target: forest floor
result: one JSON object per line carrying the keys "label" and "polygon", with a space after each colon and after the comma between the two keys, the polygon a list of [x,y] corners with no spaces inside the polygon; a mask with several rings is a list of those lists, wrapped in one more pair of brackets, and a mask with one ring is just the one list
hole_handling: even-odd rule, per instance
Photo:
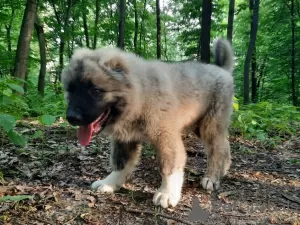
{"label": "forest floor", "polygon": [[[269,148],[261,144],[243,141],[236,137],[230,137],[233,162],[229,175],[223,180],[221,189],[210,194],[201,188],[199,184],[206,167],[206,160],[203,148],[199,141],[191,135],[185,135],[184,139],[188,154],[188,162],[186,167],[185,180],[181,200],[175,208],[163,209],[153,206],[152,201],[153,194],[160,184],[160,178],[155,155],[148,146],[144,149],[142,158],[130,181],[119,191],[113,194],[100,194],[90,190],[90,184],[97,179],[103,179],[110,172],[109,161],[109,141],[101,135],[93,139],[90,145],[85,149],[77,145],[76,133],[75,129],[67,129],[60,127],[41,127],[32,122],[16,128],[25,135],[31,135],[38,130],[42,130],[44,134],[43,138],[33,139],[23,148],[13,146],[5,138],[1,138],[0,157],[0,184],[0,197],[11,196],[18,198],[0,202],[0,224],[14,225],[34,224],[38,225],[47,224],[89,224],[93,225],[108,224],[118,225],[141,224],[200,224],[217,225],[221,224],[240,225],[271,224],[281,224],[300,225],[300,137],[284,141],[275,147]],[[202,218],[198,221],[192,221],[190,215],[194,197],[199,198],[200,206],[207,214],[208,218]],[[27,198],[29,194],[32,198],[20,200],[22,197]]]}

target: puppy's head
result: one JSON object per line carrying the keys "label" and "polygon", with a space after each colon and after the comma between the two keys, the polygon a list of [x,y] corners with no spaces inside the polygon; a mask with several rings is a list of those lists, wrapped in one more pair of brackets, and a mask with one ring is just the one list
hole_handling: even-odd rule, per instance
{"label": "puppy's head", "polygon": [[62,73],[62,80],[68,105],[66,115],[68,122],[72,125],[79,126],[78,135],[80,145],[88,145],[93,134],[103,130],[106,125],[113,124],[124,111],[128,101],[126,96],[131,87],[128,77],[128,70],[123,59],[120,55],[120,50],[114,49],[106,49],[93,51],[86,49],[80,49],[75,52],[71,59],[69,64]]}

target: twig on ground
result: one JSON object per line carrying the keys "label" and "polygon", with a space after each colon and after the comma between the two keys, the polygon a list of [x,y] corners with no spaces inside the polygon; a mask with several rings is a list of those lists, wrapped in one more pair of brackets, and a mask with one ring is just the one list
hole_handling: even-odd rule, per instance
{"label": "twig on ground", "polygon": [[187,221],[179,218],[177,218],[167,215],[161,213],[157,213],[150,211],[146,211],[135,209],[125,209],[126,212],[133,213],[147,214],[150,215],[162,217],[169,219],[185,224],[189,225],[193,225],[193,223]]}
{"label": "twig on ground", "polygon": [[43,219],[31,216],[28,216],[30,219],[38,221],[48,225],[48,224],[52,225],[56,225],[56,224],[50,221],[43,220]]}
{"label": "twig on ground", "polygon": [[67,224],[75,220],[79,215],[76,215],[76,216],[72,218],[63,224]]}
{"label": "twig on ground", "polygon": [[220,215],[225,216],[240,217],[259,217],[264,215],[264,213],[254,214],[240,214],[226,213],[220,213]]}
{"label": "twig on ground", "polygon": [[286,194],[282,193],[281,194],[282,196],[287,199],[293,202],[300,204],[300,199]]}

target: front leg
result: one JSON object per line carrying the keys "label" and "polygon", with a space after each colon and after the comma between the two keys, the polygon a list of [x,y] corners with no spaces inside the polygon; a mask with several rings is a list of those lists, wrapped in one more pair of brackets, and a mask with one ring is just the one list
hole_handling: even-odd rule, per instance
{"label": "front leg", "polygon": [[103,180],[98,180],[94,182],[91,187],[92,189],[97,190],[102,193],[111,193],[119,189],[126,181],[126,180],[131,174],[133,170],[139,159],[140,154],[141,150],[141,144],[137,142],[121,142],[116,140],[112,140],[111,145],[110,163],[113,171]]}
{"label": "front leg", "polygon": [[166,135],[160,135],[156,143],[158,154],[160,170],[160,173],[162,177],[162,182],[160,188],[156,192],[153,198],[153,204],[166,208],[170,206],[175,207],[180,200],[181,196],[181,191],[183,183],[184,177],[184,169],[186,162],[186,154],[182,140],[181,135],[179,134],[170,134]]}

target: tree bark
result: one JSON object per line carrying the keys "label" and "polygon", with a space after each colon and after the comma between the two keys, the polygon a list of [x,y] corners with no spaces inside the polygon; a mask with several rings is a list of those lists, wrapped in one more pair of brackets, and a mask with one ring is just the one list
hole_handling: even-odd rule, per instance
{"label": "tree bark", "polygon": [[297,106],[296,86],[295,77],[295,23],[294,12],[295,4],[294,0],[291,0],[291,10],[290,8],[291,16],[291,25],[292,41],[291,58],[291,76],[292,94],[292,101],[294,106]]}
{"label": "tree bark", "polygon": [[258,70],[259,75],[258,76],[256,87],[257,92],[256,97],[257,95],[257,100],[259,99],[261,101],[262,97],[262,95],[260,95],[260,99],[259,96],[260,92],[262,92],[262,88],[260,91],[260,87],[264,76],[265,70],[267,60],[268,59],[264,58],[263,61]]}
{"label": "tree bark", "polygon": [[159,1],[161,0],[156,0],[156,16],[157,22],[156,20],[157,24],[157,59],[161,59],[161,23],[160,10],[160,6]]}
{"label": "tree bark", "polygon": [[120,14],[119,27],[118,44],[117,46],[122,49],[124,49],[125,45],[124,43],[125,27],[125,10],[126,0],[120,0],[119,3],[119,10]]}
{"label": "tree bark", "polygon": [[47,64],[46,57],[46,50],[45,37],[43,27],[38,17],[36,17],[36,19],[35,24],[34,24],[38,39],[39,44],[40,60],[40,70],[38,80],[38,91],[41,96],[44,96],[45,85],[46,69],[46,62]]}
{"label": "tree bark", "polygon": [[8,52],[11,53],[12,53],[12,49],[11,34],[12,23],[15,15],[14,13],[15,11],[13,7],[11,8],[12,12],[10,21],[8,25],[5,25],[6,31],[6,36],[7,42]]}
{"label": "tree bark", "polygon": [[96,49],[97,47],[98,30],[99,19],[100,9],[100,0],[96,0],[96,10],[95,15],[96,13],[95,17],[94,32],[93,45],[93,49]]}
{"label": "tree bark", "polygon": [[72,4],[72,0],[67,0],[67,8],[65,13],[61,13],[64,15],[65,14],[63,23],[61,20],[55,6],[54,0],[51,1],[58,25],[61,27],[63,27],[63,33],[61,33],[59,32],[60,41],[59,48],[59,66],[55,80],[55,83],[57,83],[57,81],[61,81],[61,73],[63,69],[64,63],[64,54],[65,48],[66,34],[68,34],[68,28],[69,28],[68,24],[71,13]]}
{"label": "tree bark", "polygon": [[145,39],[145,33],[144,24],[146,13],[147,0],[144,0],[143,12],[141,22],[140,36],[139,51],[140,56],[142,53],[142,44],[143,36]]}
{"label": "tree bark", "polygon": [[251,67],[251,87],[252,93],[251,97],[252,103],[256,103],[257,101],[257,82],[256,69],[257,65],[256,58],[256,48],[254,48],[254,50],[252,54]]}
{"label": "tree bark", "polygon": [[87,14],[88,10],[86,9],[85,0],[82,0],[82,4],[83,8],[81,9],[82,13],[82,17],[83,21],[84,32],[86,43],[86,47],[89,48],[90,48],[90,40],[88,28],[87,19]]}
{"label": "tree bark", "polygon": [[210,35],[211,25],[212,5],[212,0],[203,0],[202,7],[202,16],[201,25],[200,44],[200,55],[201,61],[206,63],[210,63]]}
{"label": "tree bark", "polygon": [[137,51],[137,47],[138,31],[138,20],[137,5],[136,0],[133,0],[134,10],[134,17],[135,23],[134,38],[134,52],[137,53],[138,53]]}
{"label": "tree bark", "polygon": [[227,30],[227,38],[232,44],[233,28],[234,14],[235,4],[235,0],[230,0],[229,5],[228,19]]}
{"label": "tree bark", "polygon": [[30,42],[32,37],[32,33],[36,16],[37,10],[37,1],[35,0],[27,0],[23,18],[17,47],[15,63],[14,72],[14,76],[23,79],[25,79],[27,69],[28,59],[30,47]]}
{"label": "tree bark", "polygon": [[254,49],[256,41],[258,27],[259,13],[259,1],[261,0],[250,0],[250,9],[252,13],[253,11],[251,23],[250,38],[249,44],[244,66],[244,104],[249,104],[249,75],[250,63],[251,59]]}

